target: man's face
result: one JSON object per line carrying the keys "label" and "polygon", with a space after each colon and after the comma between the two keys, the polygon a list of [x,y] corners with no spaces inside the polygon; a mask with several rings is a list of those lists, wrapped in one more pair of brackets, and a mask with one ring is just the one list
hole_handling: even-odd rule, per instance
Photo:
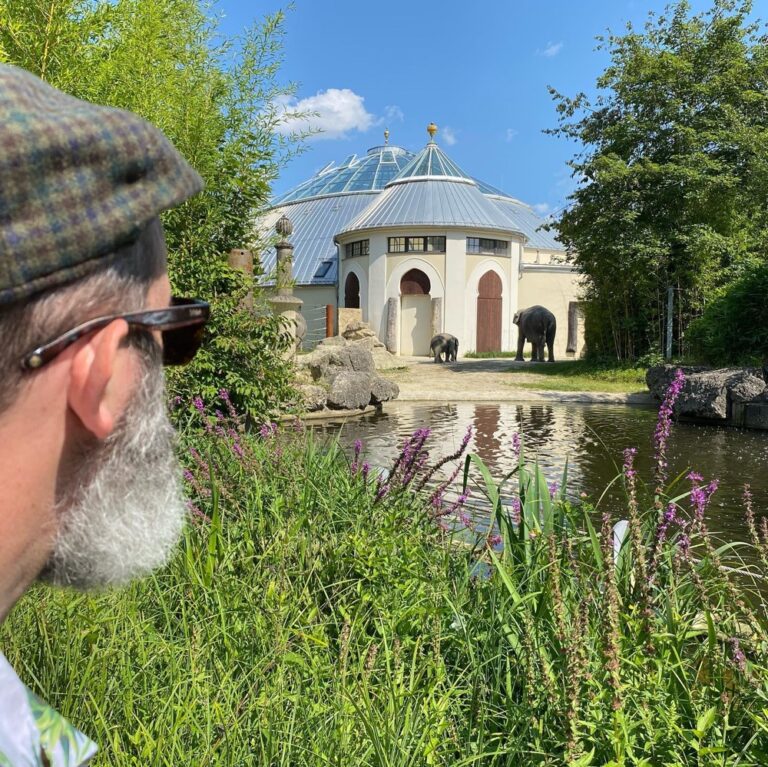
{"label": "man's face", "polygon": [[[179,537],[186,515],[178,465],[174,453],[174,433],[166,414],[163,374],[158,355],[128,345],[121,351],[120,370],[114,385],[126,389],[116,394],[127,404],[112,434],[104,440],[89,439],[83,446],[74,468],[64,479],[55,511],[58,527],[53,550],[41,577],[56,584],[85,588],[120,584],[152,570],[166,561]],[[168,304],[170,293],[167,276],[155,282],[149,292],[146,309],[159,308]]]}

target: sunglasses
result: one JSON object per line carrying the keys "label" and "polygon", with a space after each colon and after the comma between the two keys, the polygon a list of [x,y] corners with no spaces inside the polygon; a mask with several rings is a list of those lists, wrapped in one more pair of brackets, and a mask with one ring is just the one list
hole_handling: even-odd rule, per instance
{"label": "sunglasses", "polygon": [[200,347],[203,339],[204,327],[210,317],[210,307],[208,303],[201,300],[172,297],[170,306],[160,309],[141,312],[110,315],[92,319],[78,326],[47,343],[38,347],[24,357],[21,362],[23,368],[30,370],[37,370],[49,362],[84,335],[102,329],[118,318],[126,321],[130,330],[148,332],[161,331],[163,344],[162,359],[163,365],[182,365],[190,362]]}

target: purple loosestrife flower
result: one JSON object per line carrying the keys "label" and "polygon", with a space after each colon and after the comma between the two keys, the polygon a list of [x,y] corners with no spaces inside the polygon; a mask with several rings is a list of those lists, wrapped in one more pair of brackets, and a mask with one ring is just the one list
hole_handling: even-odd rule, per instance
{"label": "purple loosestrife flower", "polygon": [[699,525],[702,523],[706,509],[709,504],[711,497],[717,489],[719,485],[718,480],[713,480],[707,485],[700,484],[703,480],[702,476],[695,472],[689,472],[688,477],[692,484],[690,496],[692,509],[694,513],[694,517]]}
{"label": "purple loosestrife flower", "polygon": [[623,470],[624,476],[628,479],[633,479],[636,477],[637,473],[634,467],[634,460],[637,454],[637,448],[627,448],[623,451],[624,459]]}
{"label": "purple loosestrife flower", "polygon": [[521,502],[519,497],[512,497],[510,505],[510,520],[515,527],[519,526],[521,522]]}
{"label": "purple loosestrife flower", "polygon": [[193,398],[193,405],[197,411],[202,415],[205,411],[205,406],[203,401],[201,397],[197,396]]}
{"label": "purple loosestrife flower", "polygon": [[264,439],[268,439],[277,433],[278,427],[276,423],[270,422],[271,423],[266,423],[261,426],[259,432],[260,436]]}
{"label": "purple loosestrife flower", "polygon": [[550,498],[553,500],[559,489],[559,485],[558,482],[555,481],[548,483],[548,487]]}
{"label": "purple loosestrife flower", "polygon": [[512,436],[512,447],[513,453],[515,457],[519,457],[521,448],[521,438],[519,432],[514,432]]}
{"label": "purple loosestrife flower", "polygon": [[487,539],[488,546],[492,548],[496,547],[500,545],[502,541],[501,535],[497,534],[490,534]]}
{"label": "purple loosestrife flower", "polygon": [[[425,472],[415,488],[416,492],[421,491],[443,466],[451,461],[460,459],[466,450],[473,433],[473,428],[470,424],[467,429],[458,449],[453,453],[444,457]],[[459,466],[448,481],[442,483],[443,488],[450,485],[458,474]]]}
{"label": "purple loosestrife flower", "polygon": [[370,471],[370,464],[366,461],[364,461],[362,465],[362,475],[364,480],[367,481]]}
{"label": "purple loosestrife flower", "polygon": [[731,650],[731,655],[734,666],[743,674],[746,670],[746,656],[740,647],[740,643],[738,637],[732,637],[728,640]]}
{"label": "purple loosestrife flower", "polygon": [[358,463],[360,455],[362,448],[362,442],[360,439],[356,439],[354,445],[354,455],[353,460],[350,467],[350,472],[354,475],[358,473]]}
{"label": "purple loosestrife flower", "polygon": [[666,481],[668,464],[666,458],[667,445],[671,431],[672,418],[675,404],[685,384],[685,376],[679,367],[675,372],[673,379],[668,388],[659,410],[657,422],[654,434],[654,450],[655,478],[657,490],[658,496]]}

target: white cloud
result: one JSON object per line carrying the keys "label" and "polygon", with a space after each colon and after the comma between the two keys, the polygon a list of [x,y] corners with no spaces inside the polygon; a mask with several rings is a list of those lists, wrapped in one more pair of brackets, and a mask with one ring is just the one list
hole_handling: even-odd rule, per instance
{"label": "white cloud", "polygon": [[458,139],[457,140],[456,132],[454,129],[448,126],[446,126],[441,129],[441,133],[442,141],[448,146],[452,146],[456,144]]}
{"label": "white cloud", "polygon": [[364,98],[350,89],[329,88],[312,96],[298,100],[294,97],[282,98],[276,105],[278,112],[285,115],[278,131],[285,134],[297,131],[313,131],[315,139],[332,139],[345,138],[350,131],[365,132],[376,122],[375,117],[365,109]]}
{"label": "white cloud", "polygon": [[564,45],[562,41],[556,42],[549,41],[546,46],[542,49],[537,49],[536,54],[546,57],[553,57],[559,54]]}
{"label": "white cloud", "polygon": [[548,203],[537,203],[532,206],[535,211],[540,215],[546,217],[553,211]]}
{"label": "white cloud", "polygon": [[404,122],[404,114],[400,107],[396,105],[389,105],[385,107],[383,117],[379,119],[378,123],[390,125],[396,122]]}
{"label": "white cloud", "polygon": [[506,131],[506,142],[510,142],[518,135],[518,131],[512,128],[507,128]]}

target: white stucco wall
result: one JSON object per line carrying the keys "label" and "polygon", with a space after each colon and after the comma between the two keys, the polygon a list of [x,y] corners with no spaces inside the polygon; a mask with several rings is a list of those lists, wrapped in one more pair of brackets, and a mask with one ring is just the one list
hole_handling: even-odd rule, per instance
{"label": "white stucco wall", "polygon": [[[566,354],[568,331],[568,310],[570,302],[579,301],[580,295],[580,276],[568,266],[542,265],[523,265],[518,285],[519,308],[523,309],[534,305],[541,305],[552,311],[556,318],[557,328],[554,350],[556,360],[574,356]],[[583,322],[579,322],[577,349],[575,355],[579,357],[583,349]],[[530,345],[526,343],[526,353],[530,352]],[[517,341],[517,332],[514,336],[515,349]]]}

